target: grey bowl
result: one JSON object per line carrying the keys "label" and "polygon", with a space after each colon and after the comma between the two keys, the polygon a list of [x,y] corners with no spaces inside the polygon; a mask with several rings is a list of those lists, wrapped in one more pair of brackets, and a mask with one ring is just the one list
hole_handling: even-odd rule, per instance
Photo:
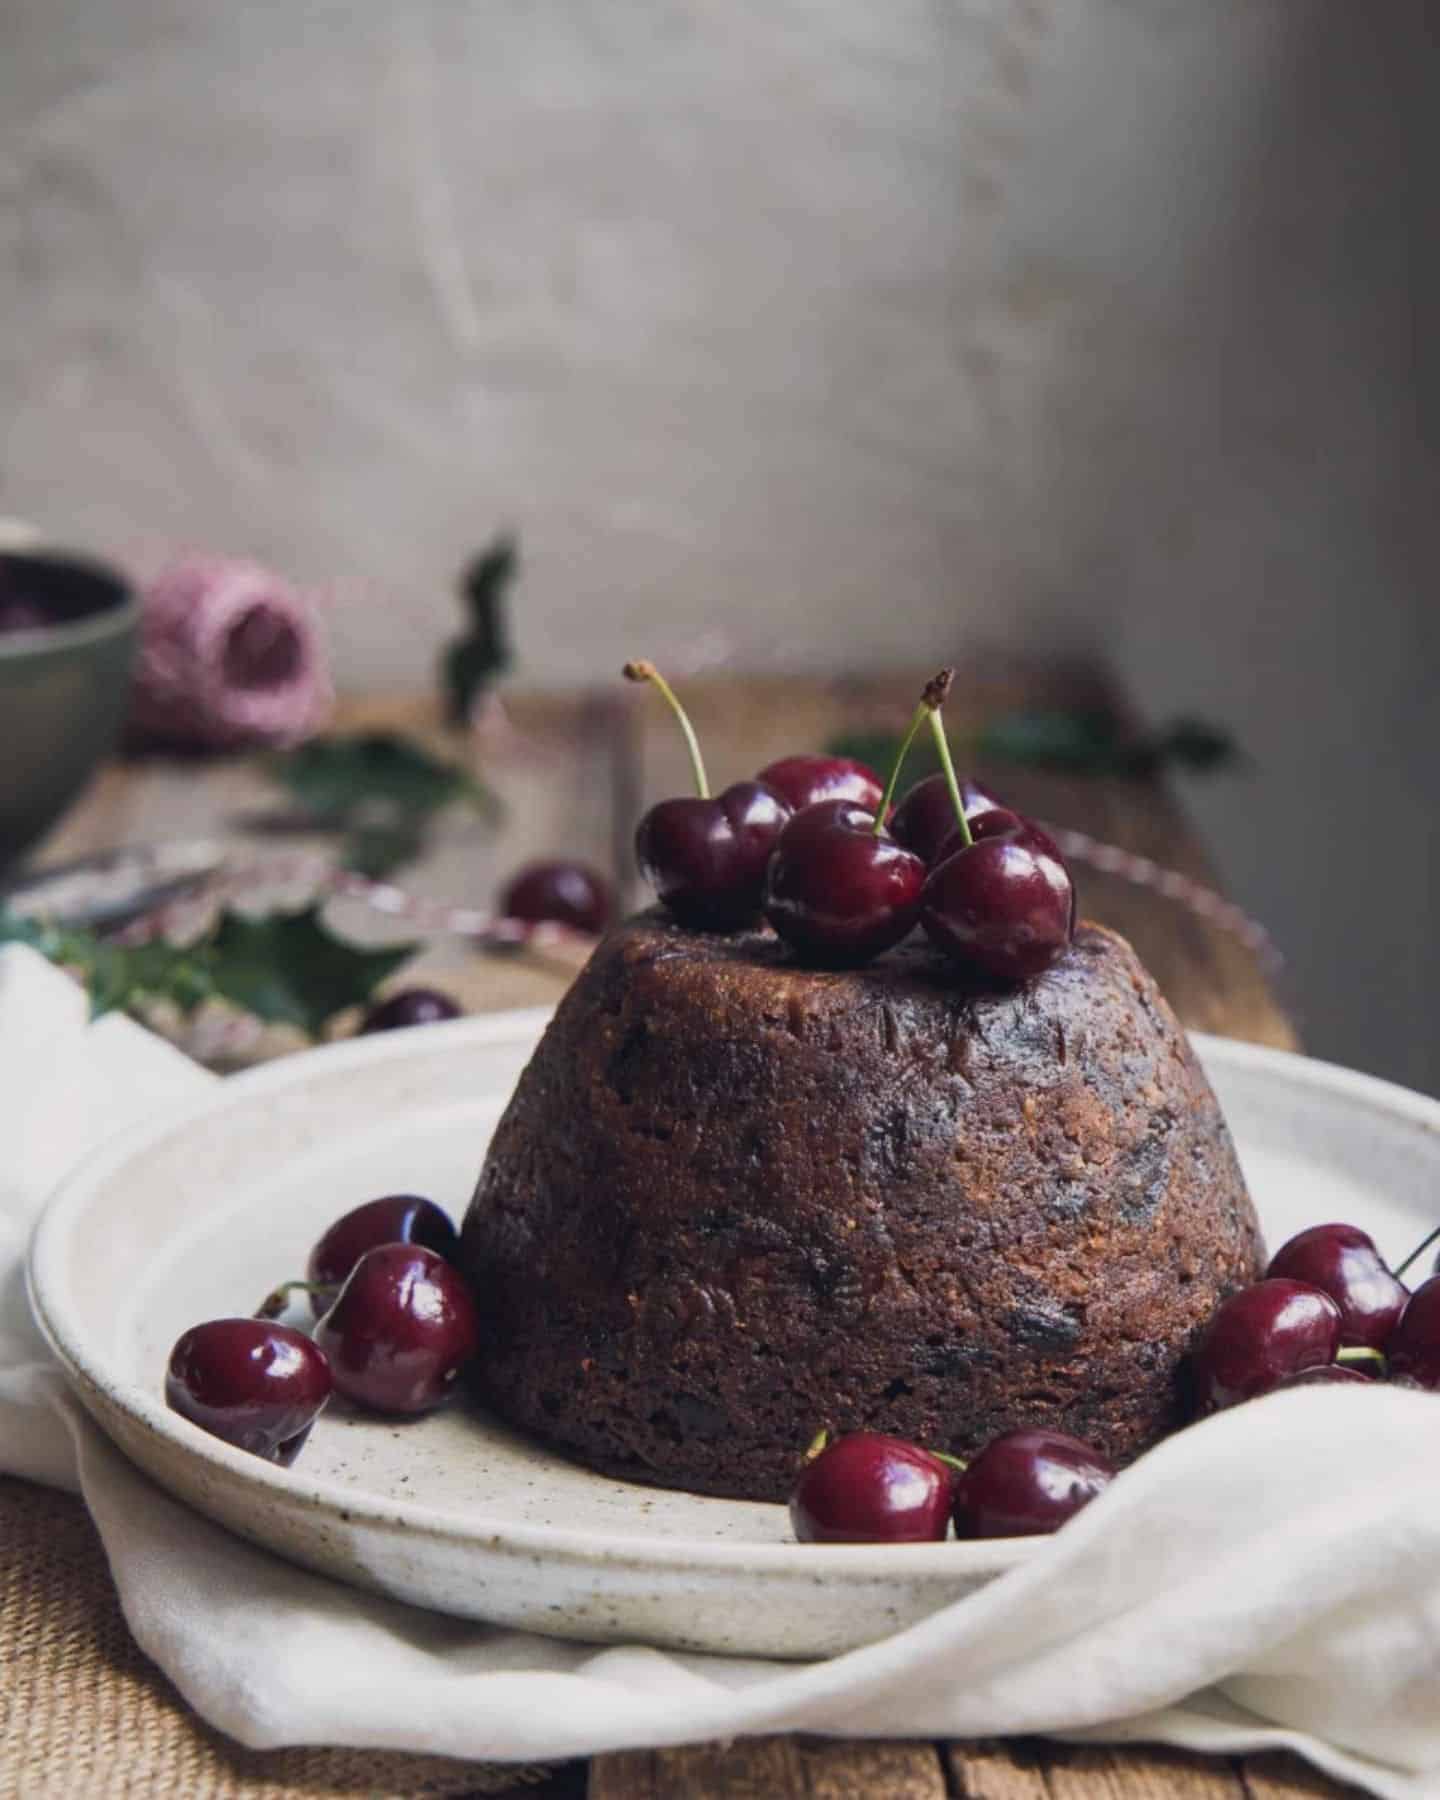
{"label": "grey bowl", "polygon": [[0,633],[0,873],[6,870],[61,817],[115,741],[127,710],[139,606],[123,577],[101,564],[57,552],[0,554],[0,591],[15,599],[34,602],[55,623]]}

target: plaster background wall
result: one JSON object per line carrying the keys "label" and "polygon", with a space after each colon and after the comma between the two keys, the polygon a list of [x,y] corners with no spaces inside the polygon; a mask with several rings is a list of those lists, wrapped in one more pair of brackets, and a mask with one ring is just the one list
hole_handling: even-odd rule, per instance
{"label": "plaster background wall", "polygon": [[1433,316],[1436,27],[1421,0],[1361,8],[1346,0],[803,0],[419,1],[402,7],[314,0],[0,0],[0,509],[121,554],[177,542],[249,550],[333,589],[339,675],[354,686],[426,680],[457,564],[502,521],[519,528],[528,558],[518,645],[530,680],[587,680],[626,650],[808,666],[913,660],[984,641],[1105,649],[1157,714],[1183,707],[1229,718],[1258,759],[1253,780],[1194,795],[1231,884],[1287,944],[1312,1047],[1440,1089],[1440,962],[1432,932],[1438,494],[1421,320]]}

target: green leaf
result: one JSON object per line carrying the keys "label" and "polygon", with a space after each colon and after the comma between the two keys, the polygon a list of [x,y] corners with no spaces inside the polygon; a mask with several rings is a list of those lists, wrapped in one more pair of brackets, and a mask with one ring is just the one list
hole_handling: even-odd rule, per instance
{"label": "green leaf", "polygon": [[293,1024],[315,1037],[337,1013],[368,1000],[378,985],[414,954],[415,945],[366,950],[335,936],[322,922],[318,906],[297,911],[251,918],[226,911],[208,947],[209,972],[215,993],[266,1022]]}
{"label": "green leaf", "polygon": [[178,947],[162,941],[133,946],[110,943],[91,932],[0,908],[0,943],[26,943],[57,964],[77,971],[90,995],[92,1018],[117,1010],[134,1010],[144,1004],[169,1001],[187,1015],[213,992],[204,946]]}
{"label": "green leaf", "polygon": [[[1218,771],[1243,762],[1243,755],[1233,738],[1222,728],[1197,719],[1180,719],[1168,726],[1146,734],[1124,735],[1112,715],[1091,711],[1039,710],[1000,715],[970,740],[951,739],[953,753],[962,764],[1012,765],[1094,776],[1146,777],[1176,766],[1201,774]],[[854,757],[882,772],[890,768],[899,747],[898,735],[872,732],[840,733],[825,746],[830,753]],[[918,739],[907,759],[906,786],[939,768],[932,744]]]}
{"label": "green leaf", "polygon": [[460,590],[467,617],[465,631],[446,646],[441,660],[441,679],[448,721],[459,728],[468,722],[476,699],[510,664],[506,597],[518,571],[518,546],[513,538],[503,535],[494,540],[465,571]]}
{"label": "green leaf", "polygon": [[314,738],[297,748],[270,759],[267,771],[308,811],[323,820],[348,823],[358,814],[421,818],[460,798],[476,800],[481,791],[465,769],[435,757],[413,740],[392,732],[371,732],[351,736]]}

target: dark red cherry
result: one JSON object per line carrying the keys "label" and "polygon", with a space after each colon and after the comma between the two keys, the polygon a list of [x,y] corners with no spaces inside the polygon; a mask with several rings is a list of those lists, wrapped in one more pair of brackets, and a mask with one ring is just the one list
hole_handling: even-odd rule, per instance
{"label": "dark red cherry", "polygon": [[1400,1385],[1440,1391],[1440,1275],[1435,1275],[1420,1285],[1410,1298],[1387,1347],[1388,1373],[1391,1381]]}
{"label": "dark red cherry", "polygon": [[399,991],[373,1006],[366,1014],[360,1028],[361,1035],[448,1021],[461,1016],[461,1008],[452,998],[437,990],[419,987]]}
{"label": "dark red cherry", "polygon": [[952,1470],[930,1452],[896,1437],[863,1431],[837,1438],[801,1469],[790,1498],[790,1516],[796,1539],[809,1543],[877,1543],[943,1540],[947,1532],[954,1477]]}
{"label": "dark red cherry", "polygon": [[806,961],[837,966],[867,962],[904,938],[914,926],[926,870],[920,859],[894,842],[887,832],[875,833],[875,815],[851,801],[825,801],[794,814],[780,835],[766,875],[764,902],[766,916],[778,934]]}
{"label": "dark red cherry", "polygon": [[928,874],[921,901],[920,918],[928,937],[948,956],[994,980],[1007,983],[1022,981],[1044,970],[1070,941],[1074,918],[1074,890],[1069,873],[1051,840],[1035,826],[1025,825],[1020,830],[982,839],[946,858]]}
{"label": "dark red cherry", "polygon": [[[1048,849],[1059,859],[1060,853],[1046,833],[1022,816],[1004,807],[997,807],[977,813],[973,820],[967,821],[972,843],[1003,835],[1025,832],[1043,840]],[[932,861],[931,866],[936,866],[966,847],[964,840],[956,826],[944,841]]]}
{"label": "dark red cherry", "polygon": [[1008,1432],[989,1443],[970,1463],[956,1483],[953,1512],[957,1535],[965,1539],[1036,1535],[1054,1531],[1099,1494],[1114,1477],[1116,1470],[1106,1458],[1078,1439],[1060,1432],[1037,1427]]}
{"label": "dark red cherry", "polygon": [[[889,827],[897,842],[916,853],[928,864],[935,863],[947,839],[957,831],[956,810],[944,773],[935,773],[914,784],[895,807]],[[1018,822],[1018,818],[978,782],[966,777],[958,784],[965,815],[974,836],[984,835],[976,831],[977,822],[991,811]]]}
{"label": "dark red cherry", "polygon": [[1306,1367],[1287,1375],[1275,1384],[1273,1391],[1316,1385],[1349,1384],[1375,1385],[1373,1378],[1354,1368],[1336,1363]]}
{"label": "dark red cherry", "polygon": [[642,871],[662,901],[682,923],[712,930],[734,930],[754,922],[760,910],[767,862],[791,813],[769,789],[755,782],[739,782],[713,798],[679,797],[659,802],[643,816],[636,835],[636,853]]}
{"label": "dark red cherry", "polygon": [[177,1340],[170,1357],[165,1384],[166,1404],[202,1429],[263,1459],[290,1466],[332,1391],[332,1375],[324,1354],[309,1337],[290,1327],[267,1320],[237,1317],[214,1320],[192,1327]]}
{"label": "dark red cherry", "polygon": [[825,800],[840,799],[850,800],[875,814],[880,805],[884,791],[883,783],[873,770],[855,759],[817,754],[797,754],[774,761],[760,770],[755,779],[778,795],[793,812]]}
{"label": "dark red cherry", "polygon": [[589,935],[601,935],[614,914],[614,897],[609,883],[596,871],[577,861],[554,860],[527,864],[503,888],[497,909],[501,917],[529,923],[554,922]]}
{"label": "dark red cherry", "polygon": [[416,1414],[432,1410],[447,1398],[462,1367],[473,1357],[478,1344],[478,1320],[473,1302],[461,1275],[441,1257],[419,1244],[386,1244],[363,1255],[316,1329],[316,1340],[330,1362],[336,1388],[355,1404],[389,1414]]}
{"label": "dark red cherry", "polygon": [[1267,1275],[1306,1283],[1327,1293],[1339,1306],[1342,1316],[1341,1345],[1384,1349],[1402,1314],[1409,1296],[1407,1288],[1387,1269],[1370,1235],[1349,1224],[1333,1223],[1310,1227],[1288,1240],[1272,1258]]}
{"label": "dark red cherry", "polygon": [[1333,1362],[1341,1343],[1342,1313],[1335,1301],[1316,1287],[1288,1279],[1271,1278],[1232,1294],[1215,1312],[1193,1355],[1191,1369],[1197,1413],[1206,1414],[1271,1390],[1287,1376],[1307,1368]]}
{"label": "dark red cherry", "polygon": [[361,1257],[378,1245],[394,1243],[420,1244],[451,1261],[459,1239],[450,1217],[433,1201],[416,1195],[398,1194],[374,1199],[349,1211],[329,1227],[315,1245],[309,1257],[306,1279],[316,1290],[310,1294],[312,1308],[317,1317],[327,1309]]}

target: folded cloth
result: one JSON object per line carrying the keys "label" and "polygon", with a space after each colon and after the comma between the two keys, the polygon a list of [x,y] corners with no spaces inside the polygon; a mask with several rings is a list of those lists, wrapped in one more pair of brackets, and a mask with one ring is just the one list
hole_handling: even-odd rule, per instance
{"label": "folded cloth", "polygon": [[1021,1568],[884,1642],[809,1666],[579,1645],[433,1616],[295,1569],[187,1510],[127,1463],[70,1397],[26,1312],[20,1260],[39,1203],[78,1154],[166,1102],[192,1100],[210,1078],[126,1019],[88,1023],[79,992],[26,949],[0,952],[0,1468],[81,1492],[104,1542],[127,1620],[139,1643],[207,1721],[253,1748],[305,1743],[409,1749],[486,1760],[539,1759],[786,1730],[852,1735],[993,1736],[1024,1732],[1103,1742],[1161,1742],[1219,1753],[1289,1747],[1336,1776],[1398,1800],[1440,1792],[1440,1398],[1392,1389],[1312,1388],[1266,1397],[1178,1434],[1144,1458]]}

